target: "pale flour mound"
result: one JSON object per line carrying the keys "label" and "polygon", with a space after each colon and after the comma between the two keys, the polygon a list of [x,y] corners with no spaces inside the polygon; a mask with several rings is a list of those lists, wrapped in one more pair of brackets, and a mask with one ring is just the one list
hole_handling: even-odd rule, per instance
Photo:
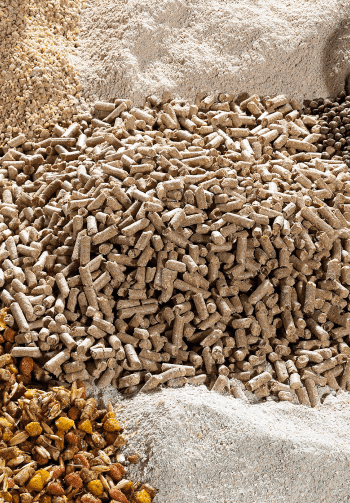
{"label": "pale flour mound", "polygon": [[229,395],[220,395],[209,391],[203,386],[196,389],[187,385],[181,389],[162,389],[150,394],[139,394],[131,399],[123,399],[116,390],[110,387],[102,391],[95,388],[90,390],[95,396],[100,395],[105,404],[110,399],[116,406],[123,405],[117,416],[127,425],[126,433],[131,435],[125,455],[140,453],[141,459],[137,465],[129,465],[131,479],[147,482],[157,487],[159,491],[153,503],[269,503],[350,503],[350,402],[348,393],[340,392],[337,397],[329,396],[319,410],[284,402],[267,402],[254,405],[247,404]]}
{"label": "pale flour mound", "polygon": [[85,95],[92,100],[96,99],[131,98],[135,104],[143,104],[145,97],[151,94],[160,95],[164,89],[173,91],[175,95],[191,100],[198,91],[239,93],[243,91],[265,95],[285,93],[292,97],[307,98],[330,95],[343,89],[346,74],[350,69],[350,33],[347,24],[350,19],[350,4],[347,0],[163,0],[87,0],[87,5],[82,14],[79,57],[72,56],[77,69],[81,71]]}

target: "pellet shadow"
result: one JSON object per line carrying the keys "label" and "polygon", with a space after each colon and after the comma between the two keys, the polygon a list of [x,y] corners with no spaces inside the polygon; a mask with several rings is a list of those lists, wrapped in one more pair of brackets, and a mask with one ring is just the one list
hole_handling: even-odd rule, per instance
{"label": "pellet shadow", "polygon": [[322,57],[322,69],[324,81],[330,96],[334,97],[335,96],[345,89],[348,95],[350,93],[350,11],[347,16],[345,12],[342,20],[328,38],[324,46]]}

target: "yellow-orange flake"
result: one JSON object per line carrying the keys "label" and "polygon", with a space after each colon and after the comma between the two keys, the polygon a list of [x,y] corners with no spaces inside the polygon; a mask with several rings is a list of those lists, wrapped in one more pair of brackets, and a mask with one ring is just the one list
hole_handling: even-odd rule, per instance
{"label": "yellow-orange flake", "polygon": [[92,425],[90,421],[91,420],[82,420],[78,425],[78,429],[79,429],[89,434],[92,434],[93,428],[92,430]]}
{"label": "yellow-orange flake", "polygon": [[5,318],[7,314],[8,310],[8,308],[4,308],[0,310],[0,330],[4,330],[6,327]]}
{"label": "yellow-orange flake", "polygon": [[56,427],[60,430],[63,431],[67,431],[75,425],[73,424],[75,424],[73,420],[66,417],[59,417],[55,422]]}
{"label": "yellow-orange flake", "polygon": [[36,422],[30,422],[32,423],[28,423],[25,427],[25,429],[30,436],[37,436],[41,434],[42,430],[40,423]]}
{"label": "yellow-orange flake", "polygon": [[49,481],[51,477],[50,473],[46,470],[45,469],[41,469],[36,472],[40,474],[40,475],[44,484]]}
{"label": "yellow-orange flake", "polygon": [[43,488],[45,483],[50,479],[50,473],[45,470],[41,469],[42,470],[38,470],[35,474],[30,480],[27,486],[27,487],[29,491],[33,490],[38,492],[42,491]]}
{"label": "yellow-orange flake", "polygon": [[18,374],[18,371],[16,367],[14,366],[16,365],[11,364],[7,366],[6,369],[13,374],[16,374],[14,375]]}
{"label": "yellow-orange flake", "polygon": [[0,427],[5,428],[12,428],[14,425],[8,421],[8,420],[4,418],[0,418]]}
{"label": "yellow-orange flake", "polygon": [[109,411],[111,412],[107,412],[104,417],[103,416],[102,422],[103,424],[106,420],[111,419],[116,419],[116,415],[114,411]]}
{"label": "yellow-orange flake", "polygon": [[135,501],[138,503],[151,503],[151,497],[147,491],[143,489],[136,494]]}
{"label": "yellow-orange flake", "polygon": [[2,436],[2,440],[5,442],[7,442],[11,440],[11,437],[12,439],[14,435],[13,434],[7,427],[3,432]]}
{"label": "yellow-orange flake", "polygon": [[99,480],[91,480],[87,485],[88,490],[93,494],[96,496],[98,496],[102,494],[103,492],[103,486],[101,481]]}
{"label": "yellow-orange flake", "polygon": [[105,421],[103,426],[105,431],[114,432],[112,431],[117,431],[122,429],[120,424],[117,419],[113,418],[109,419],[108,419]]}
{"label": "yellow-orange flake", "polygon": [[39,473],[36,473],[30,480],[27,485],[27,489],[30,491],[36,491],[38,492],[43,490],[44,488],[44,484],[41,478]]}
{"label": "yellow-orange flake", "polygon": [[34,389],[30,389],[28,390],[24,393],[24,397],[30,399],[35,398],[33,397],[37,394],[37,390]]}

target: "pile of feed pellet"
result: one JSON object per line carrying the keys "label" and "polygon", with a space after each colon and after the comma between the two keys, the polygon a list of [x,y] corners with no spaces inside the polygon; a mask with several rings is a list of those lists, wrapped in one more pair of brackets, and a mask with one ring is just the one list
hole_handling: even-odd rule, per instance
{"label": "pile of feed pellet", "polygon": [[23,132],[28,138],[32,138],[35,132],[46,132],[50,124],[55,124],[58,119],[65,121],[71,120],[82,87],[79,83],[77,73],[69,61],[68,54],[72,54],[78,45],[77,39],[81,2],[70,0],[65,1],[53,0],[34,0],[15,2],[4,0],[0,5],[0,83],[1,87],[0,106],[0,145],[4,145],[10,137]]}
{"label": "pile of feed pellet", "polygon": [[9,310],[4,322],[18,330],[11,356],[32,358],[57,380],[71,383],[79,379],[87,385],[94,378],[101,387],[112,383],[126,395],[154,389],[164,383],[174,387],[204,383],[218,392],[229,388],[235,396],[243,396],[239,381],[258,398],[267,397],[315,406],[320,402],[316,386],[349,389],[350,319],[348,308],[350,273],[349,172],[339,150],[322,154],[325,135],[317,117],[306,113],[299,101],[283,96],[260,98],[256,95],[235,99],[229,94],[198,96],[192,105],[164,93],[162,99],[150,96],[143,108],[135,108],[130,101],[96,102],[92,113],[77,114],[68,129],[55,125],[47,138],[32,143],[22,134],[8,141],[1,158],[0,253],[1,302]]}
{"label": "pile of feed pellet", "polygon": [[[86,389],[74,382],[69,390],[60,386],[50,385],[44,389],[29,382],[28,367],[32,361],[22,361],[17,369],[16,362],[5,350],[5,346],[0,346],[0,384],[1,388],[0,409],[0,498],[2,502],[23,503],[31,503],[37,501],[41,503],[64,503],[71,501],[82,503],[99,503],[111,501],[122,503],[150,503],[157,492],[152,486],[131,481],[127,474],[129,465],[138,462],[139,456],[137,452],[126,457],[121,451],[128,441],[128,436],[117,419],[115,408],[109,403],[106,409],[98,410],[95,398],[86,398]],[[7,328],[4,335],[6,339],[10,339],[14,332]],[[37,368],[34,375],[40,379],[41,368]]]}

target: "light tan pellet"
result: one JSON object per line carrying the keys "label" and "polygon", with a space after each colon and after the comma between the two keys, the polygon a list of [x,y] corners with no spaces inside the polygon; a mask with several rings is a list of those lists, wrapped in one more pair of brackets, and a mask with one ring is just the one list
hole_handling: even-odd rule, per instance
{"label": "light tan pellet", "polygon": [[258,375],[246,383],[246,386],[249,391],[254,391],[268,382],[272,379],[272,375],[268,372],[267,371],[260,374]]}
{"label": "light tan pellet", "polygon": [[304,380],[306,390],[307,390],[308,395],[311,406],[312,407],[316,407],[320,405],[320,400],[319,396],[314,380],[309,378]]}

